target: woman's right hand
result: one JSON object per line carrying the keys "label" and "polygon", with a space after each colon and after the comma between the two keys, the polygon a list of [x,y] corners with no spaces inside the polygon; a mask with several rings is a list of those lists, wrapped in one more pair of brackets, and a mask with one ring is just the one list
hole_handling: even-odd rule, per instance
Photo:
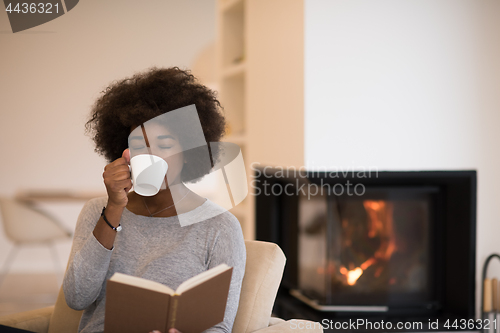
{"label": "woman's right hand", "polygon": [[103,174],[104,183],[108,194],[108,205],[113,205],[117,207],[125,207],[128,202],[128,198],[127,194],[132,186],[131,176],[129,167],[130,157],[130,153],[129,149],[125,149],[121,157],[105,166]]}

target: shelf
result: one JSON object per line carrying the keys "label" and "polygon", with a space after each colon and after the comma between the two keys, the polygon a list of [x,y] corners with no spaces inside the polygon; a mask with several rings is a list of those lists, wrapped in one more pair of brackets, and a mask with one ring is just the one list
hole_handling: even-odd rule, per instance
{"label": "shelf", "polygon": [[230,134],[232,135],[225,136],[222,140],[222,141],[227,142],[229,142],[237,144],[240,146],[245,145],[246,141],[246,137],[245,134]]}
{"label": "shelf", "polygon": [[223,78],[230,78],[242,75],[245,73],[246,65],[244,61],[241,62],[237,64],[231,65],[227,67],[223,70],[223,75],[222,73]]}
{"label": "shelf", "polygon": [[[240,71],[239,65],[244,62],[243,59],[245,52],[244,42],[245,36],[245,25],[244,2],[243,0],[229,0],[220,3],[221,9],[220,22],[220,41],[221,51],[220,55],[222,56],[220,64],[225,68],[227,67],[232,68],[237,68],[237,72]],[[225,70],[220,74],[224,75]]]}
{"label": "shelf", "polygon": [[222,12],[227,12],[237,8],[238,7],[243,6],[243,0],[227,0],[223,2],[220,7]]}
{"label": "shelf", "polygon": [[236,135],[245,133],[245,80],[243,75],[232,75],[234,76],[227,77],[221,80],[220,87],[220,101],[224,109],[224,113],[226,117],[226,120],[230,128],[229,135]]}

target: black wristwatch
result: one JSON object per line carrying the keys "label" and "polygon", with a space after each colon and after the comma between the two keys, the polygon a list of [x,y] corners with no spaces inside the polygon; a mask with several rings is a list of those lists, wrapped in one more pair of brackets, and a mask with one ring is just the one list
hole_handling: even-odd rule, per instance
{"label": "black wristwatch", "polygon": [[117,228],[113,227],[107,219],[104,213],[106,207],[103,207],[103,209],[101,215],[106,223],[115,231],[118,232],[122,230],[121,224],[119,224]]}

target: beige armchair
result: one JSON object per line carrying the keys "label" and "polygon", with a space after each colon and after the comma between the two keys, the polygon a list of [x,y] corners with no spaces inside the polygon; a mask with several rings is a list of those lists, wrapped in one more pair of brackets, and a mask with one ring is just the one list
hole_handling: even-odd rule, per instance
{"label": "beige armchair", "polygon": [[[313,325],[305,322],[301,325],[291,325],[291,322],[271,317],[271,313],[284,268],[286,259],[284,254],[277,244],[258,241],[246,241],[247,259],[244,279],[243,280],[239,306],[233,329],[234,333],[245,333],[256,332],[260,333],[313,332],[324,332],[319,324]],[[58,333],[65,332],[72,333],[77,331],[82,311],[75,311],[68,307],[61,288],[55,305],[40,309],[7,316],[0,317],[0,324],[41,333]],[[296,327],[317,327],[314,329],[300,329]]]}

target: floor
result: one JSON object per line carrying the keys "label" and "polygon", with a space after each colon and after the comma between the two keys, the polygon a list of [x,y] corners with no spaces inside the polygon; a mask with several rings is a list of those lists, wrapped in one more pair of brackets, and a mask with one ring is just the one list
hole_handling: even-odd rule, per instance
{"label": "floor", "polygon": [[0,316],[41,308],[55,304],[61,284],[61,278],[54,273],[30,274],[13,273],[6,276],[0,286]]}

